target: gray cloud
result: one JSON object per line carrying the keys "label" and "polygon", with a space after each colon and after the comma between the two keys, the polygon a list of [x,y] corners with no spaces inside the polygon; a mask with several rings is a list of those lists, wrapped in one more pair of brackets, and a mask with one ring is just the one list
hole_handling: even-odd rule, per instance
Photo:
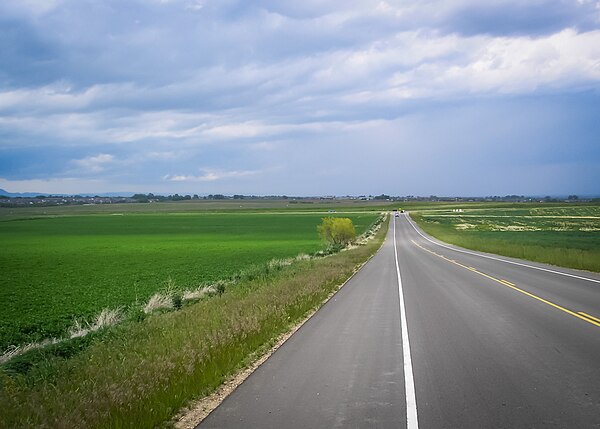
{"label": "gray cloud", "polygon": [[[6,159],[0,163],[0,177],[15,187],[39,185],[45,177],[53,187],[65,182],[71,189],[78,176],[86,186],[130,186],[132,190],[180,190],[201,187],[208,192],[298,193],[372,191],[378,184],[398,177],[372,165],[389,162],[377,155],[382,150],[399,157],[409,153],[412,159],[406,180],[431,183],[422,191],[463,193],[470,189],[468,172],[489,173],[490,181],[479,181],[481,191],[501,187],[511,181],[496,171],[492,162],[485,171],[478,168],[490,159],[516,171],[511,177],[525,178],[527,169],[547,176],[571,169],[596,172],[582,164],[600,157],[595,151],[590,159],[589,135],[599,135],[593,120],[579,119],[597,103],[600,78],[600,6],[598,1],[494,0],[484,3],[467,0],[404,2],[396,1],[307,1],[303,2],[178,0],[144,1],[28,0],[0,4],[0,55],[0,148]],[[457,167],[448,171],[443,163],[436,167],[437,174],[456,176],[455,188],[422,172],[430,164],[428,153],[441,153]],[[559,150],[566,141],[555,138],[559,131],[541,124],[557,122],[578,138],[568,153]],[[537,118],[535,130],[508,114],[518,109]],[[23,161],[53,156],[52,168]],[[572,177],[568,183],[590,189],[583,180]],[[533,154],[522,158],[523,148],[506,142],[520,142]],[[567,158],[547,156],[549,146]],[[541,188],[552,181],[527,180]],[[514,160],[529,159],[533,161],[516,166]],[[473,142],[466,153],[465,142]]]}

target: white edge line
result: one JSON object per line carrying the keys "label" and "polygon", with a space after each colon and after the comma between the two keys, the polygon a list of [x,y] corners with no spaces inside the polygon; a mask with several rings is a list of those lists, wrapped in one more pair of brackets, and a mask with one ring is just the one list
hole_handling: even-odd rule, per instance
{"label": "white edge line", "polygon": [[404,369],[404,374],[407,414],[407,429],[418,429],[418,424],[417,407],[413,372],[406,315],[402,284],[398,259],[396,239],[396,222],[394,218],[393,222],[394,246],[394,251],[396,270],[397,274],[400,312]]}
{"label": "white edge line", "polygon": [[[173,421],[176,428],[197,427],[211,414],[243,383],[299,330],[319,311],[334,298],[343,287],[347,284],[376,256],[383,246],[383,241],[377,251],[370,256],[340,285],[314,309],[301,321],[289,330],[278,336],[275,340],[275,345],[267,351],[247,368],[236,374],[224,382],[211,394],[191,403],[191,408],[187,411],[178,410],[182,415],[176,414]],[[193,413],[198,411],[198,415]]]}
{"label": "white edge line", "polygon": [[600,283],[600,280],[589,278],[567,273],[521,263],[520,263],[491,256],[472,252],[452,247],[442,244],[430,239],[418,230],[409,216],[406,212],[405,216],[411,225],[415,230],[418,234],[430,242],[438,246],[446,248],[454,251],[472,255],[493,260],[538,270],[570,277],[588,281],[598,283]]}

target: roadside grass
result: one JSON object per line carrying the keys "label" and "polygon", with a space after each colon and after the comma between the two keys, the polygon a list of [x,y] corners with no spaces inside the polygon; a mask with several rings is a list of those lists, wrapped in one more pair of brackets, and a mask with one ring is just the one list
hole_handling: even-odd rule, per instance
{"label": "roadside grass", "polygon": [[537,207],[506,209],[471,210],[467,208],[463,212],[457,213],[450,210],[426,210],[418,212],[411,212],[411,216],[423,230],[440,240],[466,248],[565,267],[600,272],[600,205],[584,206],[569,205],[560,207]]}
{"label": "roadside grass", "polygon": [[[122,307],[125,311],[137,302],[147,302],[150,297],[171,285],[182,291],[196,289],[204,283],[226,278],[241,270],[266,263],[272,259],[293,257],[299,253],[315,253],[324,247],[317,235],[316,228],[325,214],[190,213],[158,214],[93,215],[53,217],[0,221],[0,239],[3,248],[0,254],[0,355],[9,347],[65,336],[75,320],[90,321],[102,310]],[[343,214],[352,219],[360,232],[364,231],[378,216],[373,213]]]}
{"label": "roadside grass", "polygon": [[230,376],[251,363],[273,344],[279,335],[287,331],[318,305],[345,280],[351,275],[356,268],[378,250],[385,237],[388,224],[387,219],[373,239],[363,245],[322,258],[311,259],[299,258],[292,264],[277,263],[269,269],[242,278],[235,286],[173,312],[152,314],[140,322],[132,322],[104,331],[102,341],[95,341],[83,351],[66,358],[53,357],[25,375],[12,375],[0,371],[0,427],[23,428],[68,428],[75,427],[98,428],[149,428],[163,425],[183,406],[193,399],[208,395]]}

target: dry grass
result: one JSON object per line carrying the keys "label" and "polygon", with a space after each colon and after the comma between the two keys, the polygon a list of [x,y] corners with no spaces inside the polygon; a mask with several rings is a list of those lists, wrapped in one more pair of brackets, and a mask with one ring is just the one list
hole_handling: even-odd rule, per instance
{"label": "dry grass", "polygon": [[207,296],[213,295],[217,293],[217,287],[213,285],[206,286],[202,286],[193,291],[188,290],[184,291],[181,298],[185,301],[190,301],[199,300]]}
{"label": "dry grass", "polygon": [[151,297],[146,304],[143,309],[144,313],[149,314],[157,310],[162,310],[164,309],[169,310],[174,308],[172,296],[168,294],[159,293],[155,293]]}
{"label": "dry grass", "polygon": [[40,349],[49,345],[56,344],[65,340],[61,339],[46,339],[39,342],[34,342],[27,344],[19,346],[11,346],[0,355],[0,364],[3,364],[15,357],[36,349]]}
{"label": "dry grass", "polygon": [[26,353],[32,350],[41,349],[50,345],[61,343],[71,339],[83,337],[92,332],[98,331],[104,328],[116,325],[124,319],[124,314],[121,307],[116,309],[103,309],[94,319],[92,323],[75,319],[72,326],[68,332],[68,337],[64,338],[54,338],[19,346],[10,346],[0,357],[0,364],[3,364],[15,357]]}
{"label": "dry grass", "polygon": [[82,322],[75,320],[73,325],[69,331],[69,338],[75,338],[82,337],[92,332],[94,332],[104,328],[116,325],[124,319],[124,314],[122,308],[115,309],[103,309],[94,319],[93,323]]}
{"label": "dry grass", "polygon": [[267,263],[268,268],[271,269],[278,269],[291,265],[295,260],[295,258],[289,258],[287,259],[273,259]]}

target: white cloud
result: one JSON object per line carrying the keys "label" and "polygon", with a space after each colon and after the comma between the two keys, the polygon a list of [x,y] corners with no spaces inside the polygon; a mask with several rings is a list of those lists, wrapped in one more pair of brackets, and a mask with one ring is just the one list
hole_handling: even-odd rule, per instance
{"label": "white cloud", "polygon": [[282,128],[267,125],[258,121],[250,121],[243,123],[237,123],[217,126],[207,129],[204,134],[212,137],[227,138],[238,138],[263,136],[275,133]]}
{"label": "white cloud", "polygon": [[200,175],[164,175],[163,180],[174,182],[211,182],[224,179],[239,178],[257,175],[262,172],[258,170],[232,171],[210,170]]}
{"label": "white cloud", "polygon": [[171,151],[153,151],[145,153],[145,159],[164,161],[172,160],[176,159],[180,156],[177,152]]}
{"label": "white cloud", "polygon": [[38,17],[48,13],[56,9],[64,3],[64,0],[20,0],[13,2],[4,2],[5,4],[0,5],[0,11],[11,15],[32,16],[37,18]]}
{"label": "white cloud", "polygon": [[[117,144],[126,144],[151,139],[167,141],[191,139],[202,136],[204,131],[219,118],[211,114],[180,112],[169,110],[149,112],[135,110],[125,111],[101,111],[45,114],[38,115],[34,113],[11,116],[0,116],[0,125],[5,130],[22,135],[40,136],[36,139],[32,139],[31,146],[42,146],[48,138],[63,140],[63,144],[69,141],[76,145]],[[11,145],[11,141],[6,139],[5,144],[0,140],[0,146]]]}
{"label": "white cloud", "polygon": [[110,184],[103,180],[83,179],[75,177],[69,178],[30,179],[24,180],[11,180],[4,178],[0,178],[0,188],[7,190],[9,192],[29,192],[53,194],[73,194],[93,192],[119,191],[115,184]]}
{"label": "white cloud", "polygon": [[247,146],[252,150],[257,151],[270,151],[274,150],[277,146],[277,142],[273,141],[270,142],[266,141],[260,141],[262,142],[252,143]]}
{"label": "white cloud", "polygon": [[537,38],[522,37],[516,38],[501,38],[487,39],[467,64],[448,67],[444,70],[438,70],[439,83],[474,93],[488,92],[507,93],[529,93],[542,87],[557,88],[589,83],[593,84],[600,81],[600,30],[583,33],[578,33],[572,29],[567,29],[549,36]]}
{"label": "white cloud", "polygon": [[79,110],[103,103],[112,103],[118,99],[130,99],[139,96],[140,89],[131,84],[96,84],[80,89],[76,89],[68,81],[60,81],[51,84],[32,88],[21,88],[0,92],[0,111],[21,110],[26,110],[40,112],[70,112]]}
{"label": "white cloud", "polygon": [[74,165],[85,173],[98,173],[104,171],[115,159],[113,155],[107,154],[100,154],[88,157],[80,159],[72,160],[72,164]]}
{"label": "white cloud", "polygon": [[[441,100],[454,97],[478,95],[529,94],[541,89],[554,90],[576,87],[596,87],[600,81],[600,30],[580,33],[572,29],[567,29],[557,33],[537,38],[525,37],[500,37],[478,36],[462,38],[455,35],[445,36],[432,36],[413,35],[415,51],[423,46],[425,54],[415,57],[415,64],[387,76],[385,85],[370,87],[342,95],[342,100],[355,103],[377,103],[424,98]],[[391,46],[385,56],[396,56],[402,54],[398,47]],[[407,54],[411,58],[411,48]]]}
{"label": "white cloud", "polygon": [[[584,32],[567,29],[552,34],[535,37],[524,36],[498,37],[486,35],[464,36],[427,30],[394,32],[369,43],[289,58],[264,61],[251,60],[240,67],[217,64],[188,73],[186,78],[150,87],[133,82],[113,84],[96,84],[76,89],[65,80],[41,87],[8,89],[0,93],[0,124],[6,131],[68,140],[75,142],[112,143],[127,144],[152,139],[173,143],[177,141],[208,143],[215,139],[260,138],[295,132],[322,130],[312,119],[323,118],[323,122],[336,122],[340,112],[351,112],[353,117],[362,115],[366,106],[385,106],[408,99],[444,100],[449,98],[480,95],[527,94],[542,90],[567,92],[574,88],[595,88],[600,83],[600,30]],[[161,105],[161,110],[147,109],[146,104]],[[41,145],[44,139],[30,139],[32,145]],[[207,106],[193,107],[196,100],[202,100]]]}
{"label": "white cloud", "polygon": [[[306,0],[302,2],[181,0],[155,0],[144,2],[99,2],[84,0],[26,0],[0,3],[0,15],[8,17],[7,38],[0,78],[0,150],[18,154],[0,175],[22,177],[33,170],[22,159],[57,154],[49,175],[62,168],[63,175],[120,177],[154,189],[204,182],[241,186],[234,178],[250,176],[249,166],[288,164],[291,171],[301,164],[289,161],[290,152],[309,157],[313,152],[326,153],[338,142],[359,135],[363,144],[373,145],[373,136],[396,119],[445,105],[492,100],[497,103],[524,95],[544,96],[557,93],[569,96],[600,89],[600,2],[588,0],[489,0],[426,0],[415,2],[388,0]],[[303,185],[312,173],[308,160],[293,181]],[[362,159],[366,150],[357,143],[347,157]],[[390,145],[398,144],[398,129],[385,136]],[[439,117],[424,129],[449,127]],[[267,183],[266,173],[243,182]],[[221,168],[197,173],[197,164]],[[82,159],[81,153],[94,155]]]}

